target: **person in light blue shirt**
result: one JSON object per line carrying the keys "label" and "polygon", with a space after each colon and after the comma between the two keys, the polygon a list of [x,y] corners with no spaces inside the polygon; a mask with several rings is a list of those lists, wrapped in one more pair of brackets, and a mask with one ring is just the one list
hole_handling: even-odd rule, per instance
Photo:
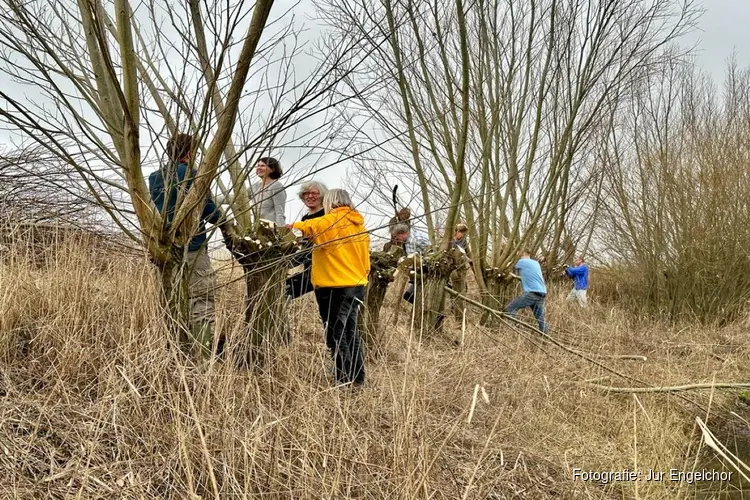
{"label": "person in light blue shirt", "polygon": [[[430,247],[431,243],[426,234],[413,226],[410,229],[409,236],[404,243],[404,250],[407,255],[418,254],[422,254]],[[402,298],[413,305],[415,298],[415,289],[414,276],[410,275],[408,285],[404,293]]]}
{"label": "person in light blue shirt", "polygon": [[567,298],[567,301],[576,301],[583,307],[587,307],[587,293],[589,273],[589,268],[585,263],[583,257],[580,256],[576,259],[574,267],[566,267],[564,273],[566,276],[574,281],[574,286]]}
{"label": "person in light blue shirt", "polygon": [[404,247],[406,254],[408,255],[416,253],[423,253],[431,244],[431,243],[426,233],[413,226],[410,229],[410,233],[409,237],[406,241]]}
{"label": "person in light blue shirt", "polygon": [[547,291],[539,262],[531,258],[529,252],[525,250],[521,253],[520,258],[515,267],[519,274],[522,286],[523,294],[512,300],[505,308],[505,312],[511,316],[515,317],[517,311],[526,308],[530,308],[539,325],[539,329],[544,333],[548,333],[548,325],[545,318],[545,302]]}

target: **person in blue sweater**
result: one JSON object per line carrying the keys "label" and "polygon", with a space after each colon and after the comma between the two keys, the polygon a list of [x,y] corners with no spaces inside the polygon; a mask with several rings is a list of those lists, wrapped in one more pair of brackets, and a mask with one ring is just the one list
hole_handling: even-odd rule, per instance
{"label": "person in blue sweater", "polygon": [[[222,224],[223,214],[209,193],[204,203],[197,232],[190,240],[184,255],[189,277],[188,293],[189,297],[190,331],[194,341],[205,356],[210,356],[213,345],[213,326],[215,319],[215,311],[214,294],[216,286],[216,278],[207,252],[206,243],[207,237],[206,222],[219,226],[227,239],[226,226]],[[169,227],[175,215],[178,199],[182,200],[192,184],[196,173],[193,169],[188,176],[190,162],[195,146],[195,138],[190,134],[177,133],[167,143],[168,162],[149,176],[149,187],[150,195],[156,207],[163,216],[165,226]],[[220,339],[217,354],[222,355],[223,343]]]}
{"label": "person in blue sweater", "polygon": [[564,275],[573,280],[574,284],[573,288],[567,298],[567,301],[577,301],[581,307],[587,307],[587,293],[589,273],[589,267],[585,264],[583,256],[580,256],[576,259],[574,267],[565,266]]}
{"label": "person in blue sweater", "polygon": [[508,314],[515,317],[517,311],[529,307],[532,311],[538,323],[539,329],[546,334],[548,331],[548,325],[545,318],[545,303],[547,290],[539,262],[531,258],[529,251],[525,250],[520,253],[520,258],[514,267],[518,272],[522,286],[523,294],[515,298],[506,306],[504,311]]}

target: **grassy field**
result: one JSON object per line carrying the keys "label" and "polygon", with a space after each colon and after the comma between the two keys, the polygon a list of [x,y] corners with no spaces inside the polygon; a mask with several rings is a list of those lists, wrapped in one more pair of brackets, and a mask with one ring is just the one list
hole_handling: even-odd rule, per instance
{"label": "grassy field", "polygon": [[[385,356],[367,361],[368,386],[360,390],[330,387],[322,331],[311,295],[295,302],[290,310],[295,341],[281,349],[268,372],[260,375],[219,363],[185,366],[167,349],[157,301],[156,275],[145,259],[97,255],[95,250],[72,246],[52,251],[45,267],[7,253],[0,267],[0,498],[427,498],[572,498],[743,498],[737,471],[718,459],[702,438],[695,417],[705,422],[719,440],[746,459],[750,413],[742,390],[704,390],[674,393],[606,393],[585,381],[622,386],[638,385],[606,371],[597,363],[655,386],[702,382],[747,380],[748,324],[737,324],[720,329],[647,323],[616,308],[594,304],[585,312],[563,302],[567,289],[554,289],[547,307],[555,338],[586,353],[589,361],[509,326],[479,327],[477,311],[469,310],[465,329],[450,317],[445,338],[423,338],[411,329],[406,307],[399,325],[392,325],[394,297],[388,297],[383,313]],[[240,336],[243,288],[226,262],[217,264],[227,285],[221,290],[217,329]],[[733,471],[733,480],[689,483],[669,481],[669,469]],[[597,472],[635,470],[644,474],[639,481],[596,482],[573,478],[575,468]],[[666,471],[665,481],[645,481],[648,470]],[[647,362],[610,358],[616,354],[646,355]]]}

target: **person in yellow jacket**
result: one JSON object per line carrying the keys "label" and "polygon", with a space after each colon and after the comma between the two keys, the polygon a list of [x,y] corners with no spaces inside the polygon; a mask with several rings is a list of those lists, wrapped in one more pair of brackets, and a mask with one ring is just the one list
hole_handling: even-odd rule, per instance
{"label": "person in yellow jacket", "polygon": [[326,344],[334,358],[336,382],[363,385],[365,378],[363,346],[357,327],[358,308],[363,304],[365,289],[370,268],[370,239],[361,214],[354,208],[350,195],[344,189],[330,189],[322,201],[325,213],[322,217],[296,222],[288,226],[299,230],[313,243],[311,279],[326,335]]}

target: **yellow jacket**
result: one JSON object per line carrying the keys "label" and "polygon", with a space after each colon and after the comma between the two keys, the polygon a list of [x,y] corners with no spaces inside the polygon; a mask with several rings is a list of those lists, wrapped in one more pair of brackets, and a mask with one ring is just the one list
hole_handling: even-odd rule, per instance
{"label": "yellow jacket", "polygon": [[321,217],[293,223],[292,227],[300,230],[313,242],[311,280],[314,288],[329,287],[348,287],[368,284],[368,275],[370,270],[369,235],[364,225],[364,220],[360,213],[348,207],[338,207]]}

